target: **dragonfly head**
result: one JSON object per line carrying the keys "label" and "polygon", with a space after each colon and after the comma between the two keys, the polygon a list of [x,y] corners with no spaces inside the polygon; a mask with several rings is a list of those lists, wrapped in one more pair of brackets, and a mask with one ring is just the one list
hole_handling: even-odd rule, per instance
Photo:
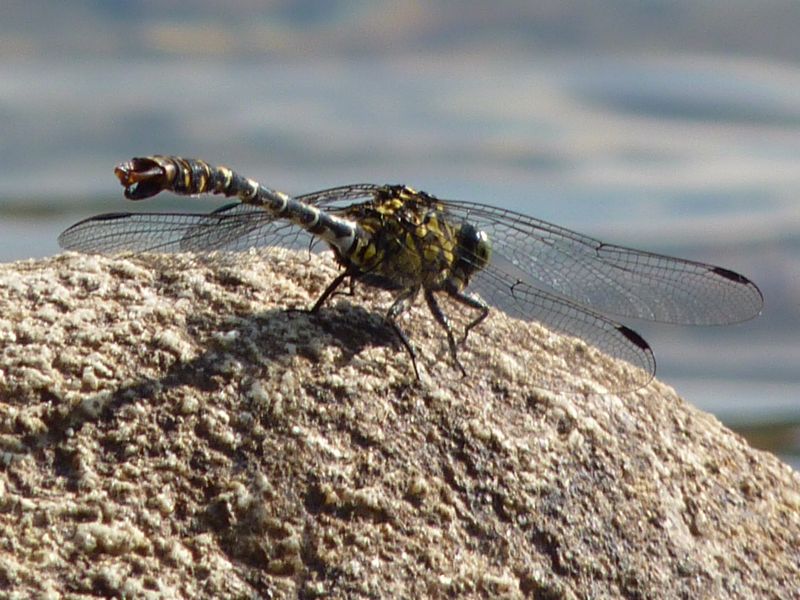
{"label": "dragonfly head", "polygon": [[466,283],[471,275],[481,270],[487,266],[490,261],[492,249],[490,240],[486,232],[478,229],[474,226],[468,223],[464,223],[459,230],[458,239],[458,244],[456,260],[456,268],[463,273],[464,281]]}

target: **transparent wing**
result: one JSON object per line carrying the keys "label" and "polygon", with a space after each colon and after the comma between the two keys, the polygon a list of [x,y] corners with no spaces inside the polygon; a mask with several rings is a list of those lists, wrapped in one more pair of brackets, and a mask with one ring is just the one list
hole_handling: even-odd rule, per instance
{"label": "transparent wing", "polygon": [[330,210],[334,212],[338,209],[344,209],[360,202],[374,199],[376,195],[380,190],[385,189],[385,186],[365,183],[353,184],[326,189],[295,197],[299,201],[324,209]]}
{"label": "transparent wing", "polygon": [[483,300],[490,304],[503,307],[504,312],[513,317],[528,321],[535,321],[554,331],[579,338],[610,356],[627,362],[637,368],[617,391],[628,391],[646,386],[655,374],[656,366],[654,355],[650,347],[644,339],[631,329],[585,307],[517,280],[502,270],[491,265],[476,274],[471,281],[470,290],[478,293]]}
{"label": "transparent wing", "polygon": [[[741,275],[720,267],[608,244],[555,225],[514,212],[481,204],[458,201],[445,201],[448,212],[456,222],[469,222],[488,233],[493,249],[493,262],[513,279],[548,290],[604,313],[676,324],[722,324],[738,322],[752,318],[760,312],[763,300],[758,287]],[[508,308],[499,301],[500,308]]]}
{"label": "transparent wing", "polygon": [[92,253],[139,252],[209,252],[218,250],[239,251],[254,247],[285,246],[295,246],[310,238],[302,229],[284,221],[276,220],[263,210],[237,203],[207,214],[177,213],[112,213],[95,216],[79,222],[64,231],[59,237],[59,243],[63,249]]}
{"label": "transparent wing", "polygon": [[[59,237],[61,247],[68,250],[99,253],[132,252],[183,252],[240,251],[255,247],[300,247],[309,244],[309,236],[305,231],[289,222],[277,219],[262,208],[234,201],[210,213],[139,213],[121,212],[98,215],[79,222],[64,231]],[[335,212],[350,206],[355,202],[371,199],[380,186],[369,184],[356,184],[323,190],[297,197],[301,201]]]}

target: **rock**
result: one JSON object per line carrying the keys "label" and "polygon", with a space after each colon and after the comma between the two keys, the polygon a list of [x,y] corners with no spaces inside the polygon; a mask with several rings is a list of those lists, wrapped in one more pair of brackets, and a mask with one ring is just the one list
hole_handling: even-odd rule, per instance
{"label": "rock", "polygon": [[[421,302],[401,323],[419,352],[423,382],[415,383],[408,356],[381,319],[390,295],[358,286],[354,296],[338,295],[316,316],[286,309],[308,307],[337,272],[331,258],[284,252],[199,261],[184,255],[116,258],[70,255],[0,266],[0,586],[12,597],[262,597],[797,598],[800,578],[800,476],[769,454],[754,450],[712,417],[693,408],[660,382],[627,394],[606,394],[627,371],[582,345],[495,312],[471,336],[459,355],[470,376],[462,378],[450,363],[443,337]],[[541,381],[566,381],[569,393],[540,391]]]}

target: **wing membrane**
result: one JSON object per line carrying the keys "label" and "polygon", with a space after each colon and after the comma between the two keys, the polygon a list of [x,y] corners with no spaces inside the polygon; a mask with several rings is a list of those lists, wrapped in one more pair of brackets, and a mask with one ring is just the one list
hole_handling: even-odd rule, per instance
{"label": "wing membrane", "polygon": [[503,271],[491,266],[477,273],[473,279],[470,289],[478,293],[484,301],[499,307],[510,316],[528,321],[535,321],[554,331],[581,339],[612,357],[623,360],[637,368],[629,377],[628,390],[636,389],[645,385],[653,378],[656,368],[655,358],[649,345],[637,334],[628,328],[590,309],[515,279]]}
{"label": "wing membrane", "polygon": [[236,203],[209,214],[175,213],[112,213],[95,216],[80,222],[65,230],[59,237],[59,243],[65,249],[86,252],[106,253],[127,252],[184,252],[241,251],[252,247],[297,246],[298,240],[309,237],[303,230],[287,222],[273,219],[269,214],[259,209]]}
{"label": "wing membrane", "polygon": [[760,291],[753,283],[738,274],[715,266],[604,243],[598,240],[522,214],[481,204],[457,201],[447,201],[448,210],[454,217],[471,223],[488,234],[499,262],[504,262],[507,270],[513,270],[515,277],[535,286],[543,288],[605,313],[662,322],[688,324],[725,324],[746,320],[758,314],[763,302]]}

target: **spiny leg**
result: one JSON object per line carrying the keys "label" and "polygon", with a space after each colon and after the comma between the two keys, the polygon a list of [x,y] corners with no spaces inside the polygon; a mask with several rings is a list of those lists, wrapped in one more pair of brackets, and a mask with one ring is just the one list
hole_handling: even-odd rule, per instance
{"label": "spiny leg", "polygon": [[327,300],[330,296],[334,294],[336,290],[350,274],[348,271],[343,271],[329,284],[320,296],[315,302],[312,307],[308,309],[304,308],[289,308],[287,312],[316,314],[321,307]]}
{"label": "spiny leg", "polygon": [[355,285],[357,277],[358,276],[354,275],[350,278],[350,282],[349,288],[347,292],[344,293],[349,296],[355,296]]}
{"label": "spiny leg", "polygon": [[465,326],[463,338],[459,342],[459,344],[464,344],[470,331],[485,320],[488,316],[490,312],[489,306],[485,302],[478,298],[457,290],[447,290],[448,295],[458,302],[470,307],[481,311],[479,315],[472,321]]}
{"label": "spiny leg", "polygon": [[[421,380],[416,360],[416,354],[407,336],[397,324],[395,319],[407,309],[407,301],[417,293],[416,289],[412,288],[401,293],[395,300],[391,306],[385,318],[395,333],[410,356],[416,379]],[[307,312],[312,313],[316,313],[329,297],[333,295],[347,277],[351,277],[351,294],[357,276],[348,270],[345,270],[334,279],[323,292],[309,311]]]}
{"label": "spiny leg", "polygon": [[327,287],[316,301],[312,307],[308,312],[312,313],[316,313],[325,302],[336,290],[343,282],[347,277],[352,275],[347,269],[338,275]]}
{"label": "spiny leg", "polygon": [[452,359],[462,373],[462,376],[466,376],[467,374],[465,369],[459,360],[457,354],[456,344],[449,321],[441,309],[432,291],[425,289],[424,296],[428,307],[438,323],[442,326],[446,333],[449,348]]}
{"label": "spiny leg", "polygon": [[416,353],[406,335],[396,322],[396,318],[402,314],[408,307],[409,300],[418,294],[418,288],[409,288],[401,292],[397,297],[387,312],[385,319],[390,325],[410,356],[415,375],[417,382],[421,380],[416,360]]}

